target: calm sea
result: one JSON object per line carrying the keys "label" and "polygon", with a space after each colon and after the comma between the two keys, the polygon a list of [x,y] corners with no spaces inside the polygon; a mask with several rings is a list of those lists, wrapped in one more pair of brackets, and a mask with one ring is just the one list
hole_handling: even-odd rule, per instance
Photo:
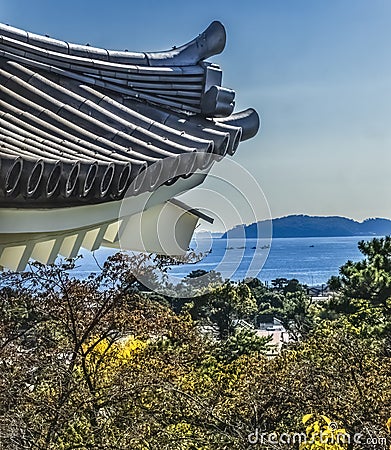
{"label": "calm sea", "polygon": [[[240,280],[249,275],[248,270],[252,267],[251,275],[257,274],[262,281],[269,281],[277,277],[296,278],[301,282],[312,286],[324,284],[333,275],[338,275],[338,268],[348,260],[357,261],[363,258],[356,245],[361,240],[369,240],[373,237],[361,237],[354,237],[294,238],[277,238],[272,241],[270,247],[254,239],[248,239],[243,246],[243,240],[230,240],[228,245],[226,240],[216,238],[212,239],[212,251],[202,260],[195,264],[179,266],[172,268],[170,273],[177,278],[181,278],[194,270],[201,269],[209,271],[215,269],[222,270],[224,277],[236,280]],[[97,272],[99,268],[96,261],[101,264],[114,250],[101,249],[95,252],[94,256],[87,252],[83,252],[83,257],[77,270],[77,275],[83,277],[92,272]],[[268,253],[267,258],[262,268],[262,263]]]}

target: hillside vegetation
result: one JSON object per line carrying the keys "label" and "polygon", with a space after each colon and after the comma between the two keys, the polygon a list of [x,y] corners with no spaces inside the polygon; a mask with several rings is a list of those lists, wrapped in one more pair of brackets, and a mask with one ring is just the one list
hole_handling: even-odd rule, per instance
{"label": "hillside vegetation", "polygon": [[[272,219],[273,238],[313,237],[361,236],[383,236],[391,234],[391,220],[379,218],[368,219],[362,222],[358,222],[344,217],[334,216],[325,217],[321,216],[293,215],[279,218]],[[246,238],[266,237],[270,226],[270,221],[261,221],[261,222],[248,225],[239,225],[225,233],[222,237],[226,239],[228,235],[230,238],[246,236]]]}
{"label": "hillside vegetation", "polygon": [[[0,303],[0,447],[9,450],[130,450],[218,450],[237,449],[326,450],[390,448],[391,408],[391,238],[359,243],[364,259],[357,263],[347,262],[330,282],[336,294],[322,302],[313,302],[298,280],[277,280],[270,289],[256,279],[217,283],[219,274],[212,274],[210,291],[200,291],[197,298],[169,298],[145,291],[133,275],[135,270],[154,270],[147,258],[116,255],[110,258],[99,275],[81,281],[71,276],[76,260],[49,267],[36,265],[23,274],[5,273],[1,277]],[[252,329],[238,326],[241,321],[255,324],[265,313],[278,318],[289,332],[290,341],[277,356],[267,358],[268,338],[258,337]],[[163,267],[167,262],[155,258],[155,267]],[[345,440],[336,440],[337,433],[345,435]],[[302,441],[292,440],[301,432]]]}

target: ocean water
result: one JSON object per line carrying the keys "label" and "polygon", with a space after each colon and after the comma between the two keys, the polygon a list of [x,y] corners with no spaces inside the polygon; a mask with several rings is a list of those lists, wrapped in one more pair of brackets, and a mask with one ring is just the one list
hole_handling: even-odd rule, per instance
{"label": "ocean water", "polygon": [[[193,270],[216,270],[221,272],[224,278],[229,278],[233,280],[240,280],[248,276],[257,276],[263,281],[270,281],[278,277],[295,278],[301,282],[312,286],[325,284],[332,275],[338,275],[339,267],[348,260],[357,261],[363,258],[357,247],[359,240],[371,240],[373,237],[353,237],[292,238],[277,238],[272,240],[269,248],[269,243],[254,239],[248,239],[244,242],[240,239],[227,240],[216,238],[203,243],[198,242],[198,248],[206,248],[210,245],[212,251],[198,263],[172,267],[170,271],[171,276],[178,280],[184,277]],[[83,251],[83,258],[79,261],[76,275],[82,277],[92,272],[96,272],[104,261],[114,250],[100,249],[93,254]]]}

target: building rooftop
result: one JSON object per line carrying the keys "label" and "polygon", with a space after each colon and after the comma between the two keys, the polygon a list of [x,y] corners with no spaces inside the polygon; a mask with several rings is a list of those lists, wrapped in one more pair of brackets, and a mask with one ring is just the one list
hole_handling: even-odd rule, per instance
{"label": "building rooftop", "polygon": [[223,51],[227,38],[222,23],[213,22],[205,31],[187,44],[163,52],[143,53],[110,50],[65,42],[0,24],[0,266],[22,271],[31,258],[44,263],[52,263],[59,253],[66,258],[76,256],[81,246],[93,251],[102,245],[123,248],[119,242],[121,233],[127,237],[126,248],[173,255],[185,253],[193,231],[199,219],[209,219],[192,208],[176,200],[175,196],[202,183],[215,162],[234,154],[240,142],[257,134],[260,123],[257,113],[251,108],[234,114],[234,91],[221,86],[222,74],[220,67],[205,60]]}
{"label": "building rooftop", "polygon": [[159,186],[159,175],[163,183],[175,181],[177,176],[185,176],[208,165],[208,157],[194,157],[193,153],[213,154],[220,158],[235,152],[240,141],[255,136],[259,126],[258,114],[251,109],[233,115],[235,91],[221,86],[222,71],[217,65],[205,62],[205,59],[221,52],[225,46],[226,34],[222,24],[214,21],[204,32],[187,44],[165,52],[143,53],[110,50],[74,44],[34,34],[5,25],[0,25],[0,184],[0,206],[35,207],[59,207],[104,202],[122,198],[134,179],[149,166],[170,158],[162,170],[148,171],[147,178],[142,183],[141,190],[150,190]]}

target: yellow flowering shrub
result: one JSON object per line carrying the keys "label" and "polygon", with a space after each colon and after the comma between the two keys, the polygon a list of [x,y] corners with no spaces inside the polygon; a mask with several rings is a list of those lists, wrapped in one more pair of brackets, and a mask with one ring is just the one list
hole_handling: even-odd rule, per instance
{"label": "yellow flowering shrub", "polygon": [[343,450],[347,449],[347,434],[346,430],[338,427],[338,425],[325,415],[321,415],[318,420],[311,421],[311,419],[315,419],[314,414],[308,414],[302,417],[303,424],[306,425],[306,431],[305,433],[307,438],[306,442],[301,443],[300,450]]}

